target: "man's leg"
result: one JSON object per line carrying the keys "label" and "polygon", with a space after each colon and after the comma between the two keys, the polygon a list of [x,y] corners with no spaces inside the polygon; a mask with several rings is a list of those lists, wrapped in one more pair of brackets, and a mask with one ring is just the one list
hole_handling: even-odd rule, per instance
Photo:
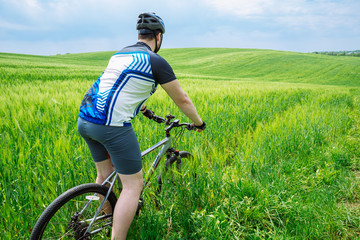
{"label": "man's leg", "polygon": [[[114,171],[114,168],[112,163],[110,159],[106,159],[106,160],[99,162],[95,162],[97,173],[96,183],[101,184],[105,181],[110,174]],[[111,214],[112,212],[112,208],[109,202],[108,201],[104,204],[103,209],[106,214]],[[101,201],[104,199],[102,198],[104,197],[100,196]],[[108,187],[110,187],[110,184],[107,184]]]}
{"label": "man's leg", "polygon": [[106,160],[99,162],[95,162],[96,167],[97,171],[97,176],[96,183],[101,184],[105,181],[110,174],[114,171],[114,168],[112,163],[110,159],[106,159]]}
{"label": "man's leg", "polygon": [[143,185],[143,176],[142,170],[137,173],[128,175],[119,174],[122,184],[123,189],[117,202],[114,213],[113,220],[112,240],[119,240],[126,239],[127,233],[135,215],[138,205],[140,195],[142,191]]}

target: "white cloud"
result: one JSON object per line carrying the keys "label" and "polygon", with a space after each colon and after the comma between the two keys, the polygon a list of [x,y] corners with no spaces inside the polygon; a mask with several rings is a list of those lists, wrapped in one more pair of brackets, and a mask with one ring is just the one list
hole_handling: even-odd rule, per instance
{"label": "white cloud", "polygon": [[12,10],[16,10],[18,15],[30,17],[28,18],[37,18],[43,14],[44,10],[41,4],[38,0],[12,0],[14,1],[9,1],[3,5],[5,7]]}
{"label": "white cloud", "polygon": [[344,0],[340,1],[330,0],[316,0],[312,1],[304,0],[294,0],[290,1],[276,0],[254,0],[250,1],[246,0],[224,0],[220,1],[214,0],[204,0],[204,2],[214,9],[220,14],[225,15],[230,15],[239,19],[249,19],[254,21],[261,20],[261,21],[268,20],[269,22],[278,23],[284,26],[304,28],[308,28],[314,30],[320,30],[323,28],[333,28],[347,26],[355,27],[360,25],[359,17],[360,1],[352,0]]}
{"label": "white cloud", "polygon": [[[12,20],[17,21],[16,16],[20,17],[19,21],[23,21],[26,19],[28,25],[35,24],[49,25],[54,23],[61,24],[91,21],[95,21],[101,17],[106,19],[118,15],[124,14],[129,7],[131,3],[127,1],[103,0],[99,1],[93,0],[59,0],[55,1],[39,0],[13,0],[6,3],[0,3],[0,8],[4,8],[5,8],[13,13]],[[1,10],[3,13],[4,9]]]}
{"label": "white cloud", "polygon": [[21,31],[31,30],[33,29],[28,26],[23,24],[14,23],[3,20],[0,19],[0,29],[6,29],[10,30]]}
{"label": "white cloud", "polygon": [[27,54],[44,55],[50,55],[70,53],[82,53],[86,52],[107,51],[114,51],[119,50],[123,47],[134,43],[134,39],[129,38],[125,37],[118,38],[104,38],[100,37],[95,39],[84,37],[86,38],[81,38],[59,41],[46,40],[46,39],[30,42],[26,40],[16,40],[14,41],[0,40],[0,52],[23,53]]}
{"label": "white cloud", "polygon": [[204,0],[204,2],[217,10],[221,13],[226,14],[230,14],[240,18],[254,18],[277,14],[285,13],[292,14],[297,13],[303,10],[298,7],[300,0],[291,1],[290,3],[285,1],[279,0],[254,0],[250,1],[246,0],[224,0],[220,1],[216,0]]}
{"label": "white cloud", "polygon": [[167,28],[163,47],[242,47],[282,49],[301,51],[316,43],[326,41],[329,51],[338,46],[342,48],[359,48],[354,43],[359,39],[360,29],[360,0],[354,0],[201,0],[197,1],[191,0],[134,0],[130,1],[118,0],[0,0],[0,51],[27,52],[49,54],[117,49],[125,44],[130,44],[136,41],[136,35],[135,24],[137,16],[140,12],[154,11],[164,19]]}
{"label": "white cloud", "polygon": [[196,47],[210,47],[245,48],[260,48],[265,49],[270,48],[275,44],[277,49],[282,49],[280,45],[281,43],[281,37],[278,33],[272,32],[266,32],[255,30],[252,31],[240,30],[235,27],[229,26],[223,26],[217,27],[213,31],[192,37],[192,41],[188,43],[190,48],[194,43]]}

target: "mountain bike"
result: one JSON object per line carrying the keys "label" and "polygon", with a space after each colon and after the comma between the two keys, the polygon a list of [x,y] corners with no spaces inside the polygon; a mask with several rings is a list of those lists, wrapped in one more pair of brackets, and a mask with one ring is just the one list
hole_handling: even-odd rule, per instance
{"label": "mountain bike", "polygon": [[[119,178],[115,171],[101,184],[90,183],[79,185],[68,190],[56,198],[44,211],[37,220],[30,237],[31,240],[46,239],[109,239],[111,235],[112,220],[112,216],[117,200],[115,189],[115,185]],[[142,152],[142,157],[160,148],[160,149],[144,178],[144,185],[143,192],[150,184],[154,173],[164,156],[166,160],[164,166],[163,171],[160,171],[155,181],[154,195],[158,196],[160,194],[165,174],[175,162],[176,167],[175,171],[179,172],[183,158],[191,158],[192,156],[189,152],[176,150],[174,146],[179,142],[185,130],[193,130],[191,123],[181,123],[172,115],[168,115],[164,118],[154,115],[151,118],[158,123],[165,123],[165,131],[166,137],[154,145]],[[143,204],[143,198],[140,196],[137,214],[138,214]],[[173,135],[170,134],[173,129],[177,129]],[[121,192],[121,186],[117,191]]]}

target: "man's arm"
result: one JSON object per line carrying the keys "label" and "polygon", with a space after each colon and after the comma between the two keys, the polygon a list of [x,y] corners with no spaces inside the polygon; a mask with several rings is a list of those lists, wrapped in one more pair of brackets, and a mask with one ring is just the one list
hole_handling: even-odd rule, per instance
{"label": "man's arm", "polygon": [[181,87],[179,82],[177,79],[170,82],[161,85],[161,86],[180,109],[182,112],[194,122],[195,126],[200,126],[204,123],[200,117],[197,112],[195,107],[191,100]]}

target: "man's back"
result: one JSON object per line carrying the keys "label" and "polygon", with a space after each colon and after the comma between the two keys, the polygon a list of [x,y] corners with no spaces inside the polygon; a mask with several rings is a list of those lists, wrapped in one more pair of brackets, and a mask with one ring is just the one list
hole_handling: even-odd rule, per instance
{"label": "man's back", "polygon": [[107,67],[101,77],[97,80],[84,97],[80,110],[80,117],[91,122],[104,125],[119,126],[125,126],[130,124],[131,119],[135,117],[143,104],[156,90],[158,83],[165,83],[174,80],[176,78],[169,64],[162,58],[151,51],[150,47],[144,43],[138,42],[137,44],[125,48],[112,56]]}

